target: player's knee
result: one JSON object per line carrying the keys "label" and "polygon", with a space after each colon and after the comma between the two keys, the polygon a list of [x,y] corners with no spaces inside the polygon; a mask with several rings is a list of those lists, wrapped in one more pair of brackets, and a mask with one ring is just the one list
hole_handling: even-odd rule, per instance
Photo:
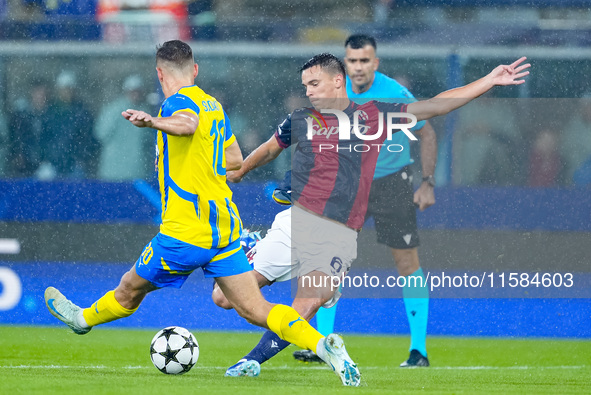
{"label": "player's knee", "polygon": [[219,307],[223,308],[227,310],[232,309],[233,307],[227,299],[219,287],[215,287],[213,291],[212,292],[212,299],[215,304]]}
{"label": "player's knee", "polygon": [[398,273],[402,276],[407,276],[415,272],[420,267],[418,257],[418,255],[415,248],[410,250],[393,250],[393,253]]}

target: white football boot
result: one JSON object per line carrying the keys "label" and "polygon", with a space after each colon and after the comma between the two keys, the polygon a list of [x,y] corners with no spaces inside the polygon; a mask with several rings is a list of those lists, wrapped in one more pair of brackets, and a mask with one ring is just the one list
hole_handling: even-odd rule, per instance
{"label": "white football boot", "polygon": [[66,324],[71,328],[74,333],[81,335],[88,333],[93,328],[89,327],[86,328],[79,325],[78,321],[78,317],[82,309],[67,299],[60,291],[53,287],[48,287],[45,291],[44,297],[48,309],[52,315]]}
{"label": "white football boot", "polygon": [[319,355],[333,370],[341,379],[344,386],[360,386],[360,372],[357,366],[350,357],[347,352],[342,338],[338,335],[333,333],[327,336],[324,340],[324,350],[319,350]]}

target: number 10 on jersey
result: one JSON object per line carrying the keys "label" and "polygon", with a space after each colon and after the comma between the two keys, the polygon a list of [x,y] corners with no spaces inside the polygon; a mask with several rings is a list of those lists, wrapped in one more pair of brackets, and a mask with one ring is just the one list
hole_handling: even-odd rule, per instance
{"label": "number 10 on jersey", "polygon": [[226,176],[226,169],[223,163],[224,156],[224,140],[225,142],[224,129],[225,125],[224,120],[213,120],[212,127],[210,131],[210,136],[214,136],[213,146],[213,170],[215,175],[222,176]]}

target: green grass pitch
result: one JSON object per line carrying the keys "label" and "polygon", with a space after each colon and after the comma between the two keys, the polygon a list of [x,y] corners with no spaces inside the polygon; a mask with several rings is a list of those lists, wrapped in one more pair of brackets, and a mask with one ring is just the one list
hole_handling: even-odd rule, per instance
{"label": "green grass pitch", "polygon": [[461,338],[429,337],[428,344],[432,368],[403,369],[396,367],[407,356],[408,337],[344,335],[349,353],[359,365],[362,375],[362,388],[342,388],[339,378],[326,366],[306,364],[293,360],[291,354],[296,349],[293,345],[263,366],[258,378],[223,378],[226,367],[232,364],[258,342],[261,333],[200,332],[193,330],[200,345],[200,357],[196,366],[184,376],[163,375],[152,364],[149,357],[150,340],[157,330],[140,330],[96,328],[86,336],[78,336],[61,327],[34,327],[0,326],[0,394],[233,394],[307,394],[335,394],[339,393],[382,394],[418,392],[468,394],[476,393],[559,394],[591,392],[591,341],[536,339]]}

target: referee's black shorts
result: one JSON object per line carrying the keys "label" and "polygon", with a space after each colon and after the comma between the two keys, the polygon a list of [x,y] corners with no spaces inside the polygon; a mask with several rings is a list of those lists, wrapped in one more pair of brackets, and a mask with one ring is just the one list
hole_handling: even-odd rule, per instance
{"label": "referee's black shorts", "polygon": [[396,173],[374,180],[371,187],[366,218],[373,217],[375,222],[378,242],[395,249],[409,249],[419,246],[419,239],[416,216],[416,207],[412,200],[414,194],[411,169],[407,166]]}

